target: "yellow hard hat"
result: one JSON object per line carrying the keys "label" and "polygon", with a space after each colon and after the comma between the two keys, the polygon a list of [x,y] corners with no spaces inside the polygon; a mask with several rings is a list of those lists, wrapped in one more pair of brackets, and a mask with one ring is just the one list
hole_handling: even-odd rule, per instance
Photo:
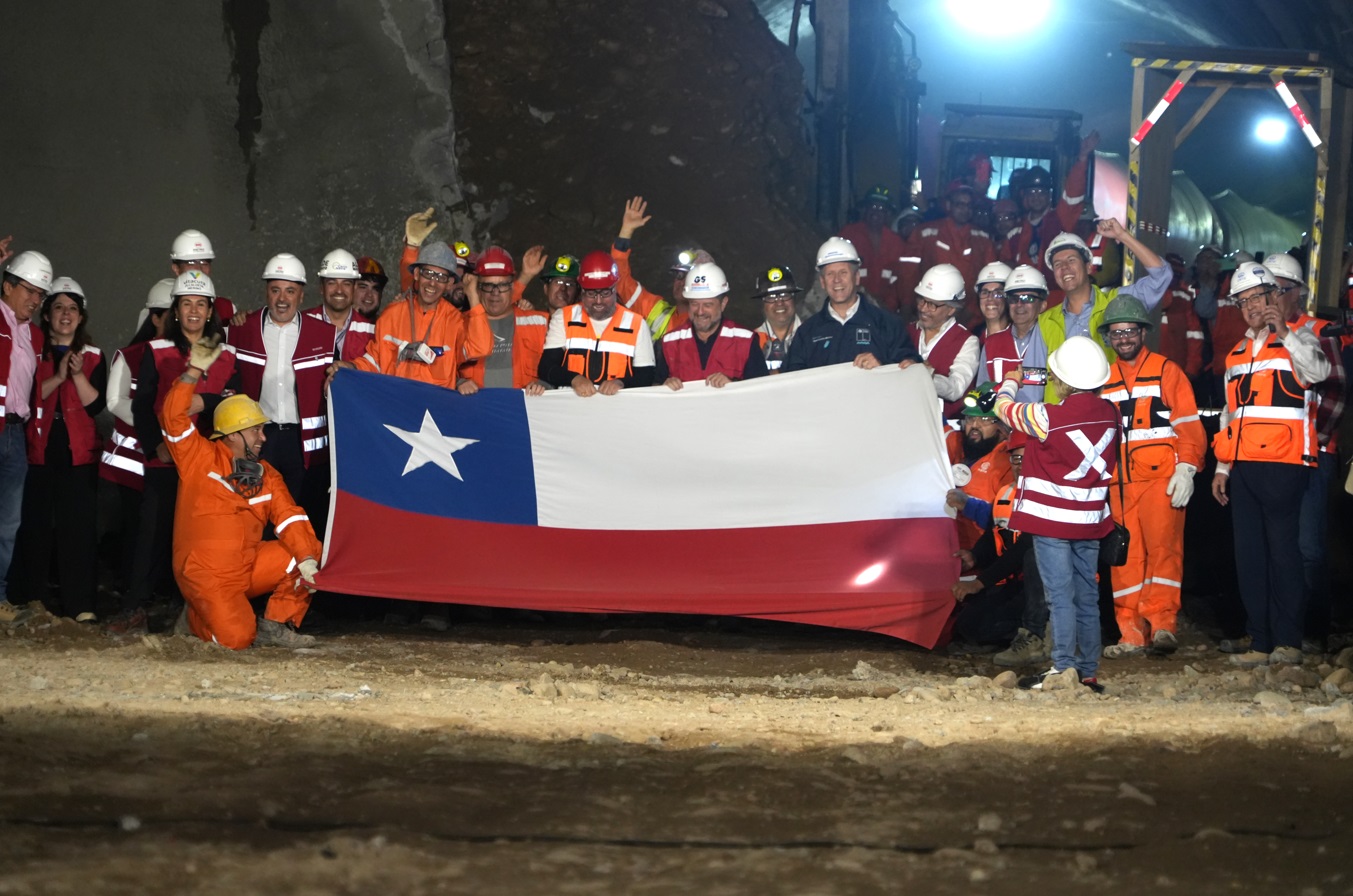
{"label": "yellow hard hat", "polygon": [[246,395],[236,394],[226,398],[219,403],[214,413],[213,421],[214,431],[211,438],[218,439],[226,435],[244,430],[257,425],[269,423],[268,419],[257,402]]}

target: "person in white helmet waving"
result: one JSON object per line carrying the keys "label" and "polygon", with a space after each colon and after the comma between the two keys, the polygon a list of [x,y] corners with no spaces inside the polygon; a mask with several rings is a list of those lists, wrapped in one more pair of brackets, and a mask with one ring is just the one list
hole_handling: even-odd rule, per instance
{"label": "person in white helmet waving", "polygon": [[[20,609],[9,601],[5,579],[13,555],[15,539],[20,521],[23,495],[28,465],[24,426],[32,414],[31,400],[39,357],[43,350],[43,335],[33,319],[53,282],[52,266],[47,257],[36,251],[25,251],[9,259],[0,287],[0,358],[0,426],[0,624],[16,621]],[[8,253],[9,238],[0,242],[0,256]]]}
{"label": "person in white helmet waving", "polygon": [[687,274],[683,286],[683,293],[688,303],[689,321],[663,336],[655,353],[655,377],[673,390],[680,390],[685,382],[702,381],[711,387],[722,388],[731,382],[767,375],[767,366],[755,334],[724,318],[730,290],[727,277],[718,265],[710,262],[694,264]]}
{"label": "person in white helmet waving", "polygon": [[831,237],[819,247],[816,260],[820,283],[828,298],[821,310],[803,323],[796,335],[781,370],[787,372],[848,362],[859,368],[870,369],[882,364],[919,363],[923,360],[906,333],[899,318],[867,300],[860,287],[860,256],[851,242],[841,237]]}

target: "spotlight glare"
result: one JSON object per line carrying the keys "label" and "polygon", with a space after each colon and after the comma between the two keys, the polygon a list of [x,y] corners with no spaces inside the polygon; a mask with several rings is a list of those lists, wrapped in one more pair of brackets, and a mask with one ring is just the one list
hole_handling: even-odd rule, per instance
{"label": "spotlight glare", "polygon": [[980,34],[1004,38],[1032,31],[1042,25],[1051,11],[1053,0],[946,0],[950,15],[961,27]]}
{"label": "spotlight glare", "polygon": [[1283,119],[1275,117],[1262,118],[1257,122],[1254,133],[1256,139],[1264,143],[1273,144],[1281,143],[1285,140],[1290,129],[1288,122]]}
{"label": "spotlight glare", "polygon": [[885,565],[880,562],[872,565],[863,570],[855,578],[853,583],[857,586],[865,586],[871,584],[879,579],[884,571]]}

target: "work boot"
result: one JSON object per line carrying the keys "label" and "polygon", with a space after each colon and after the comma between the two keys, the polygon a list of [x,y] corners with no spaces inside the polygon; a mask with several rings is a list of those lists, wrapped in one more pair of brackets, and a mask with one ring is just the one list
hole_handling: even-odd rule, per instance
{"label": "work boot", "polygon": [[1303,654],[1300,648],[1289,646],[1275,647],[1269,656],[1269,665],[1301,665],[1303,662]]}
{"label": "work boot", "polygon": [[1058,670],[1054,667],[1042,673],[1023,677],[1018,680],[1018,685],[1021,689],[1034,690],[1045,690],[1068,689],[1074,684],[1078,684],[1082,681],[1075,668],[1069,667],[1064,670]]}
{"label": "work boot", "polygon": [[148,633],[148,619],[146,611],[142,608],[127,610],[116,615],[103,624],[104,632],[116,635],[143,635]]}
{"label": "work boot", "polygon": [[1230,658],[1231,664],[1244,667],[1255,667],[1268,665],[1270,661],[1270,654],[1255,650],[1249,650],[1243,653],[1233,654]]}
{"label": "work boot", "polygon": [[1121,642],[1105,647],[1102,652],[1103,657],[1110,659],[1119,659],[1142,656],[1146,654],[1147,648],[1143,645],[1137,645],[1124,642]]}
{"label": "work boot", "polygon": [[316,637],[299,633],[289,624],[280,623],[261,617],[257,620],[257,628],[253,646],[258,647],[273,646],[293,648],[312,646],[316,643]]}
{"label": "work boot", "polygon": [[994,655],[991,660],[998,666],[1008,667],[1033,664],[1045,661],[1048,657],[1044,639],[1021,627],[1008,648]]}
{"label": "work boot", "polygon": [[1242,654],[1249,651],[1252,642],[1250,636],[1246,635],[1239,638],[1223,638],[1219,643],[1219,651],[1228,654]]}
{"label": "work boot", "polygon": [[0,600],[0,625],[6,625],[13,624],[21,618],[24,612],[24,608],[17,606],[6,599],[7,600]]}
{"label": "work boot", "polygon": [[1155,655],[1162,656],[1171,655],[1177,651],[1178,647],[1177,639],[1174,633],[1168,630],[1157,630],[1153,634],[1150,652]]}

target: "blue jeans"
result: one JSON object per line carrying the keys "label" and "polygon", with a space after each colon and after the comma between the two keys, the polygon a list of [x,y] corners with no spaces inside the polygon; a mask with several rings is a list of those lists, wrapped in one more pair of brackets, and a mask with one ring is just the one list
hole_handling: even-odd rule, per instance
{"label": "blue jeans", "polygon": [[1318,466],[1310,471],[1310,478],[1301,504],[1298,537],[1304,573],[1306,595],[1305,635],[1322,641],[1329,636],[1331,608],[1329,577],[1326,561],[1326,542],[1327,520],[1332,481],[1337,473],[1339,466],[1339,456],[1322,451],[1318,455]]}
{"label": "blue jeans", "polygon": [[27,452],[24,428],[22,424],[6,423],[0,433],[0,601],[8,599],[6,579],[13,555],[17,531],[20,524],[24,486],[27,474]]}
{"label": "blue jeans", "polygon": [[1053,667],[1060,671],[1075,666],[1081,678],[1095,677],[1102,649],[1096,575],[1098,561],[1099,539],[1065,539],[1033,535],[1039,571],[1050,614],[1052,644],[1051,655]]}

